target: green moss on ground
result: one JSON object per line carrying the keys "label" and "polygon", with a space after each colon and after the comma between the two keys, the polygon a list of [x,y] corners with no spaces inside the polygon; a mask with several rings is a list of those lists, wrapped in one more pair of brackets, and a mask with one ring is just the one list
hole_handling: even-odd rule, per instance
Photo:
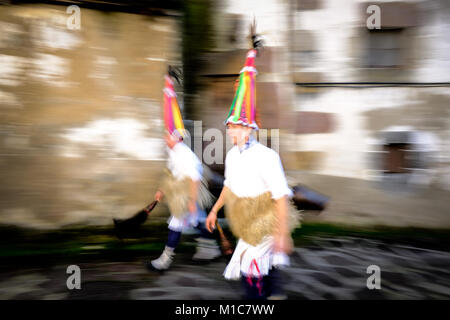
{"label": "green moss on ground", "polygon": [[[48,258],[78,257],[89,256],[89,259],[101,258],[102,259],[127,257],[156,254],[164,248],[167,236],[167,225],[144,225],[139,231],[129,235],[127,239],[118,239],[112,227],[79,227],[47,231],[39,231],[8,226],[0,226],[0,258],[8,258],[12,261],[16,258],[35,258],[44,256]],[[314,237],[326,237],[330,238],[351,237],[380,240],[389,243],[396,243],[445,250],[450,250],[450,229],[399,228],[380,226],[369,228],[360,228],[356,227],[330,224],[308,223],[293,232],[294,244],[299,247],[309,245]],[[194,239],[197,235],[183,235],[182,241],[177,251],[182,252],[194,252]],[[225,230],[230,240],[233,240],[229,230]]]}

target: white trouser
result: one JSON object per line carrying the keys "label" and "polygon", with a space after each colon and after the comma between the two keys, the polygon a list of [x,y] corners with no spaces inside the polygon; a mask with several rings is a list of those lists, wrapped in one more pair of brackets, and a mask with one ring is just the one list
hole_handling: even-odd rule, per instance
{"label": "white trouser", "polygon": [[289,257],[285,253],[279,252],[274,253],[273,250],[274,240],[272,236],[267,236],[256,246],[250,245],[240,238],[232,257],[223,274],[226,279],[233,280],[240,279],[241,275],[253,277],[260,277],[268,275],[270,269],[274,266],[280,267],[290,265]]}
{"label": "white trouser", "polygon": [[203,210],[197,208],[196,212],[191,214],[190,212],[185,213],[181,218],[178,218],[174,216],[170,216],[167,222],[169,226],[168,227],[169,229],[173,231],[182,232],[186,230],[186,229],[193,228],[197,227],[200,222],[205,222],[206,218],[206,212]]}

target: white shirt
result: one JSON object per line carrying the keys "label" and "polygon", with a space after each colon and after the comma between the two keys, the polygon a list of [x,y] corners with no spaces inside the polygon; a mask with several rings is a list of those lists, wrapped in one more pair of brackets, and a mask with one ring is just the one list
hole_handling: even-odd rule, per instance
{"label": "white shirt", "polygon": [[[178,142],[172,149],[168,148],[168,158],[167,167],[178,181],[188,177],[195,181],[201,180],[202,172],[203,170],[202,165],[198,158],[187,145],[182,142]],[[170,230],[181,232],[190,226],[195,226],[198,224],[198,220],[203,212],[198,211],[194,214],[186,214],[184,217],[178,218],[174,216],[170,216],[168,222]]]}
{"label": "white shirt", "polygon": [[226,156],[225,163],[225,178],[224,185],[228,187],[237,197],[256,197],[270,190],[273,199],[278,199],[284,196],[292,197],[292,193],[287,183],[279,155],[273,150],[253,140],[244,150],[240,151],[239,147],[235,146],[229,150]]}
{"label": "white shirt", "polygon": [[192,180],[197,181],[201,179],[203,169],[201,163],[198,158],[192,150],[186,145],[182,142],[178,142],[172,149],[168,148],[168,159],[167,166],[168,168],[176,179],[181,180],[189,176]]}

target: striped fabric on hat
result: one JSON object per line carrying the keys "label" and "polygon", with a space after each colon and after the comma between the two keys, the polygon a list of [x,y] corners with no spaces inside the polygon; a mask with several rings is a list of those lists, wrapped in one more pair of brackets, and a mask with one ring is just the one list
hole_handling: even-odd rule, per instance
{"label": "striped fabric on hat", "polygon": [[259,128],[258,124],[256,109],[256,89],[255,80],[257,71],[255,67],[256,50],[252,49],[247,54],[245,65],[241,71],[238,80],[238,84],[235,95],[226,120],[224,124],[232,123],[245,125],[257,130]]}
{"label": "striped fabric on hat", "polygon": [[168,130],[170,134],[176,134],[185,137],[185,130],[179,107],[173,85],[174,85],[172,79],[167,74],[165,77],[164,98],[164,121],[166,129]]}

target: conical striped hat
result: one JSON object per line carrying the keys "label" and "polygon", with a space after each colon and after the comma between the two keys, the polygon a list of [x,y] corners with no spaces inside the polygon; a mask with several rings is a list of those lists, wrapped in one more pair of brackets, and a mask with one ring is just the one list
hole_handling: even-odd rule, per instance
{"label": "conical striped hat", "polygon": [[256,72],[255,64],[256,50],[252,49],[247,54],[246,60],[244,68],[240,71],[240,75],[238,79],[238,84],[235,95],[226,120],[225,124],[231,123],[236,124],[241,124],[257,130],[259,129],[256,108],[256,85],[255,81],[257,70]]}
{"label": "conical striped hat", "polygon": [[176,98],[176,94],[174,90],[174,85],[173,81],[169,75],[165,76],[164,98],[164,121],[166,129],[169,133],[178,137],[185,137],[186,133],[180,111],[178,103]]}

